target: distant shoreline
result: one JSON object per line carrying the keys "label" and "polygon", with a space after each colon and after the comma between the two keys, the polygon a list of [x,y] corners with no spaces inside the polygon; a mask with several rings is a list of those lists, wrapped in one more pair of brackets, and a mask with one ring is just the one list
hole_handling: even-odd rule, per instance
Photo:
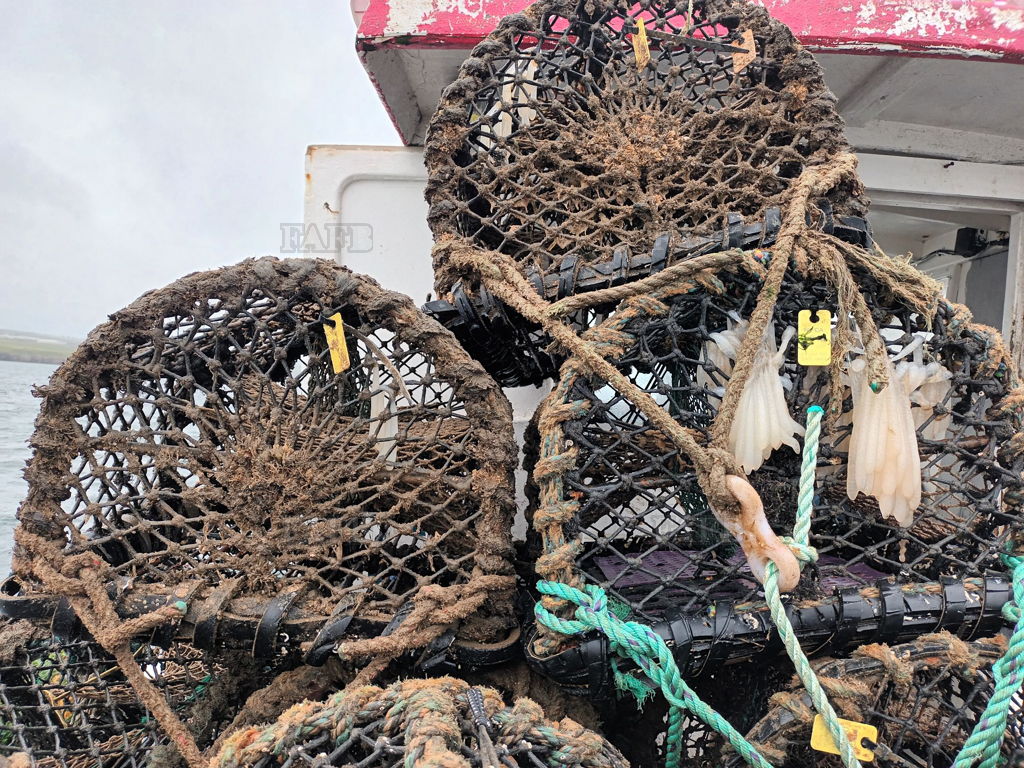
{"label": "distant shoreline", "polygon": [[49,357],[33,358],[10,356],[0,353],[0,362],[13,362],[52,365],[58,365],[64,362],[67,356],[55,357]]}
{"label": "distant shoreline", "polygon": [[4,329],[0,329],[0,361],[33,363],[57,365],[63,362],[76,348],[76,343],[69,339]]}

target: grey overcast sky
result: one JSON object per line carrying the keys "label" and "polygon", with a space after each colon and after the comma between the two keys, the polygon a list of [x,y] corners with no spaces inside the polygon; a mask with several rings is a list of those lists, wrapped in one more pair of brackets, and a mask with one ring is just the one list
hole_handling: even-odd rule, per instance
{"label": "grey overcast sky", "polygon": [[148,289],[164,285],[182,274],[280,250],[280,223],[302,221],[304,149],[313,143],[392,144],[400,143],[354,51],[354,26],[347,0],[270,0],[223,2],[176,0],[60,2],[53,0],[0,0],[0,265],[0,327],[78,337]]}

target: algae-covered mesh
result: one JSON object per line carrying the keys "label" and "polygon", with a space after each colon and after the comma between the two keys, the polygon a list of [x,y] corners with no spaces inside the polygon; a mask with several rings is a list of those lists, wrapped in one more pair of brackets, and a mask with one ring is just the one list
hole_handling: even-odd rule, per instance
{"label": "algae-covered mesh", "polygon": [[[569,359],[539,415],[538,458],[532,472],[538,495],[532,514],[532,549],[538,575],[547,580],[602,586],[619,613],[644,622],[660,622],[722,606],[763,599],[760,582],[767,560],[792,562],[796,594],[803,602],[830,598],[837,589],[861,590],[881,584],[897,606],[880,607],[873,620],[880,632],[905,632],[911,621],[899,588],[918,584],[958,606],[945,617],[956,622],[988,599],[978,598],[982,577],[1005,572],[999,556],[1021,535],[1021,396],[997,332],[972,323],[967,310],[944,302],[930,318],[893,297],[870,273],[856,274],[868,312],[878,329],[861,333],[855,322],[834,324],[834,345],[846,350],[819,367],[798,364],[798,347],[816,344],[823,331],[800,329],[800,311],[835,308],[839,299],[825,284],[792,268],[781,283],[764,337],[754,345],[746,380],[726,415],[722,405],[762,282],[760,271],[774,256],[762,251],[726,270],[625,302],[608,321],[584,335],[602,351],[623,379],[619,386],[589,372],[577,356]],[[652,413],[667,415],[726,468],[726,488],[731,490],[729,474],[745,475],[754,491],[740,497],[741,506],[764,506],[763,526],[752,515],[741,532],[724,528],[706,493],[717,488],[695,461],[621,390],[629,382],[648,397]],[[788,548],[769,534],[793,534],[806,410],[815,403],[827,412],[818,451],[810,537],[819,557],[799,574]],[[566,640],[541,628],[542,646],[550,653]],[[851,615],[840,635],[855,640]],[[885,388],[872,387],[876,376],[888,377]],[[877,266],[893,263],[878,255]]]}
{"label": "algae-covered mesh", "polygon": [[509,602],[512,433],[509,407],[496,385],[443,328],[419,312],[409,300],[326,260],[263,259],[187,277],[144,296],[95,330],[45,386],[27,476],[30,491],[21,509],[15,567],[26,593],[66,590],[74,556],[93,556],[121,611],[162,605],[158,598],[183,601],[182,630],[202,644],[251,648],[260,657],[315,639],[328,651],[339,641],[409,630],[409,645],[433,640],[440,626],[478,643],[505,637],[513,620]]}
{"label": "algae-covered mesh", "polygon": [[[632,255],[647,256],[659,233],[715,234],[728,228],[730,212],[756,221],[786,201],[791,184],[806,166],[822,163],[846,148],[835,103],[812,56],[798,48],[789,30],[761,9],[744,3],[694,2],[692,18],[685,3],[543,0],[502,21],[495,32],[478,45],[442,97],[427,136],[429,222],[436,237],[460,236],[482,249],[503,252],[540,276],[557,276],[570,261],[578,267],[609,261],[616,247],[625,246]],[[633,41],[642,20],[649,36],[650,64],[638,67]],[[843,188],[828,194],[842,213],[860,209]],[[444,263],[438,263],[438,288],[444,293],[452,281]],[[743,51],[753,39],[753,57]]]}
{"label": "algae-covered mesh", "polygon": [[[0,754],[14,765],[65,768],[136,768],[151,765],[161,752],[168,767],[177,764],[177,753],[126,679],[115,661],[92,640],[61,640],[29,622],[4,620],[0,627]],[[268,680],[268,670],[256,668],[231,669],[213,661],[204,653],[181,643],[165,649],[137,641],[131,651],[172,710],[182,718],[200,745],[209,746],[252,690]]]}
{"label": "algae-covered mesh", "polygon": [[[1005,651],[1005,642],[983,641],[965,643],[949,635],[935,635],[910,644],[890,647],[883,645],[865,646],[848,659],[830,661],[818,668],[818,674],[841,718],[877,727],[877,742],[865,740],[860,745],[875,754],[870,764],[882,768],[916,766],[923,768],[949,768],[979,721],[994,690],[992,665]],[[810,697],[802,687],[775,695],[772,708],[746,735],[775,768],[839,768],[842,764],[838,755],[811,749],[811,736],[814,713]],[[1018,697],[1011,705],[999,765],[1020,766],[1024,760],[1024,703]],[[737,768],[745,763],[735,757],[727,765]]]}
{"label": "algae-covered mesh", "polygon": [[474,687],[458,678],[437,678],[430,680],[409,679],[384,688],[369,686],[350,688],[322,702],[304,702],[285,712],[275,724],[242,730],[231,735],[211,763],[214,768],[357,766],[364,768],[398,768],[415,765],[431,765],[467,768],[629,768],[621,754],[598,734],[567,718],[557,721],[549,720],[539,705],[523,697],[509,707],[494,689]]}
{"label": "algae-covered mesh", "polygon": [[[676,260],[726,247],[769,245],[779,230],[779,217],[802,170],[826,163],[847,149],[833,95],[826,89],[820,67],[784,26],[754,4],[708,1],[686,3],[542,0],[507,18],[476,47],[440,100],[426,139],[428,220],[437,244],[434,263],[438,294],[466,325],[505,335],[521,354],[491,352],[484,364],[509,381],[535,381],[554,374],[527,322],[492,299],[458,257],[468,248],[479,256],[497,253],[513,261],[541,296],[551,299],[623,282],[663,269]],[[853,179],[811,200],[818,227],[844,226],[864,213]],[[673,245],[659,257],[651,257],[658,236],[668,233]],[[642,23],[647,37],[648,62],[638,42]]]}

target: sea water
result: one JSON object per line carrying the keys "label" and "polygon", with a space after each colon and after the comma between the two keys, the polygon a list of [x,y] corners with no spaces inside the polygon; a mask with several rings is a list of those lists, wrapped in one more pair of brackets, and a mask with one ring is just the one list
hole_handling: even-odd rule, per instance
{"label": "sea water", "polygon": [[26,485],[22,473],[30,452],[27,441],[31,435],[39,406],[39,400],[33,396],[31,390],[34,385],[45,384],[56,366],[43,364],[0,361],[0,573],[5,575],[8,571],[13,543],[13,534],[16,512],[25,495]]}

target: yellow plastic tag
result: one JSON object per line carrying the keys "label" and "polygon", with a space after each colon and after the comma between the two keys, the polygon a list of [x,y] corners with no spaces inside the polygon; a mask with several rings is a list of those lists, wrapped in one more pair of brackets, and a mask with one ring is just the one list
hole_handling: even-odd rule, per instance
{"label": "yellow plastic tag", "polygon": [[637,32],[633,34],[632,41],[636,62],[637,70],[643,70],[650,63],[651,57],[644,19],[636,18]]}
{"label": "yellow plastic tag", "polygon": [[756,59],[756,45],[752,30],[747,29],[742,34],[742,42],[735,46],[746,49],[744,53],[732,53],[732,60],[734,73],[738,73]]}
{"label": "yellow plastic tag", "polygon": [[798,312],[797,335],[797,356],[798,364],[805,366],[828,366],[831,362],[832,351],[831,342],[831,313],[826,310],[802,310]]}
{"label": "yellow plastic tag", "polygon": [[344,333],[342,318],[339,312],[329,318],[330,322],[323,324],[325,334],[331,356],[332,366],[335,374],[339,374],[348,369],[351,365]]}
{"label": "yellow plastic tag", "polygon": [[[858,760],[865,762],[872,762],[874,758],[874,751],[862,745],[865,739],[873,744],[877,744],[878,738],[877,727],[857,722],[839,719],[840,724],[844,730]],[[837,755],[841,753],[835,744],[821,714],[815,716],[813,723],[810,745],[814,750]]]}

